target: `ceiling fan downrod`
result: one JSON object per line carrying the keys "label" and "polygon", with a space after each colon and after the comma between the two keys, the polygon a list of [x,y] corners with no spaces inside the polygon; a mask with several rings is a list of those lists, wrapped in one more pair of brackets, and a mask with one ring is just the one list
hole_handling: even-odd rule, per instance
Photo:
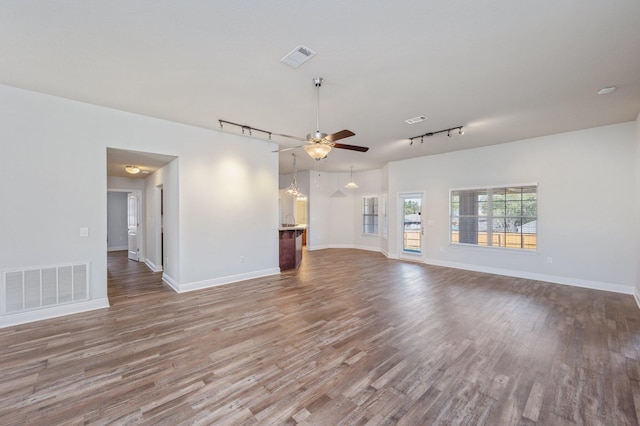
{"label": "ceiling fan downrod", "polygon": [[313,80],[314,84],[317,89],[317,98],[316,121],[316,133],[307,136],[307,139],[311,139],[317,142],[323,141],[321,140],[328,135],[325,133],[321,133],[320,130],[319,118],[320,104],[320,88],[324,80],[322,77],[314,77]]}

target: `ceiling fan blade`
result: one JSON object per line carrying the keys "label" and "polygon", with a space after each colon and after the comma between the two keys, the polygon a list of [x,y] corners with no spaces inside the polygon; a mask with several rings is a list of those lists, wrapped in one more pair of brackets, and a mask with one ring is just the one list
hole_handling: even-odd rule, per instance
{"label": "ceiling fan blade", "polygon": [[344,130],[340,131],[326,136],[324,139],[330,142],[334,142],[338,140],[353,136],[356,134],[349,130]]}
{"label": "ceiling fan blade", "polygon": [[304,142],[307,142],[307,140],[308,139],[295,136],[285,134],[273,133],[272,134],[272,135],[277,136],[288,138]]}
{"label": "ceiling fan blade", "polygon": [[303,147],[305,145],[298,145],[300,146],[290,147],[284,148],[272,151],[273,152],[283,152],[299,148]]}
{"label": "ceiling fan blade", "polygon": [[335,148],[345,149],[350,150],[362,152],[366,152],[370,149],[367,147],[357,146],[353,145],[341,144],[337,143],[332,146]]}

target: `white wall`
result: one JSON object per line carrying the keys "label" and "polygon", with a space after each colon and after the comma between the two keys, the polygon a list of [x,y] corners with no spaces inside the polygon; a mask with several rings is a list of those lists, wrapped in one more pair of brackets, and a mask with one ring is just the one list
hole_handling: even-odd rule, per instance
{"label": "white wall", "polygon": [[[398,223],[398,194],[405,191],[424,191],[423,221],[427,222],[423,260],[428,263],[542,279],[548,281],[626,292],[630,292],[636,282],[636,249],[633,235],[636,191],[635,168],[636,123],[632,122],[560,134],[517,142],[389,163],[389,199],[390,203],[389,256],[398,257],[400,234]],[[450,245],[448,232],[449,190],[453,188],[467,188],[537,183],[539,204],[538,221],[538,252],[534,254],[519,251]]]}
{"label": "white wall", "polygon": [[125,192],[107,192],[107,247],[109,251],[119,250],[123,250],[127,249],[128,245],[127,202],[128,194]]}
{"label": "white wall", "polygon": [[379,209],[380,214],[380,207],[382,191],[382,170],[373,170],[360,172],[352,174],[354,181],[359,187],[353,190],[345,189],[345,193],[350,193],[353,198],[353,213],[354,221],[353,225],[354,233],[354,244],[357,248],[377,251],[381,251],[381,235],[382,231],[381,222],[381,218],[379,215],[379,229],[378,235],[366,235],[362,233],[362,229],[363,223],[362,219],[363,207],[362,197],[378,197]]}
{"label": "white wall", "polygon": [[107,176],[107,188],[110,190],[135,190],[144,191],[144,179],[134,178],[127,178],[115,176]]}
{"label": "white wall", "polygon": [[[382,185],[382,170],[372,170],[352,174],[355,181],[360,188],[347,190],[344,186],[350,181],[350,173],[330,173],[311,171],[303,172],[309,176],[310,188],[309,204],[310,218],[310,237],[308,241],[308,249],[313,250],[331,248],[356,248],[368,250],[380,251],[381,236],[362,235],[362,196],[376,196],[380,197]],[[338,198],[331,197],[339,188],[346,196]]]}
{"label": "white wall", "polygon": [[[154,271],[163,271],[163,278],[169,282],[175,289],[179,290],[180,275],[179,254],[179,183],[178,176],[179,158],[175,160],[155,172],[144,180],[145,190],[144,204],[145,208],[145,263]],[[164,243],[165,247],[164,260],[162,256],[162,242],[160,232],[164,232]],[[164,204],[164,210],[161,215],[161,197]],[[162,198],[160,188],[164,191]]]}
{"label": "white wall", "polygon": [[[90,266],[90,308],[108,306],[106,272],[107,206],[106,147],[179,156],[178,185],[176,211],[178,242],[175,247],[178,259],[173,276],[180,291],[278,272],[277,208],[278,162],[273,143],[165,121],[4,86],[0,86],[0,127],[2,134],[0,161],[0,182],[4,182],[0,196],[10,209],[0,209],[0,270],[38,266],[88,262]],[[80,226],[89,228],[89,237],[79,237]]]}

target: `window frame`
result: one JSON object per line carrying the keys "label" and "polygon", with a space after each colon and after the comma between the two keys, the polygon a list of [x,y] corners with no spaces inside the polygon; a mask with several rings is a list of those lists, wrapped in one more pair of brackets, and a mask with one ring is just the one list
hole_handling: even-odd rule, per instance
{"label": "window frame", "polygon": [[[362,196],[362,224],[361,231],[362,235],[377,236],[379,235],[379,205],[380,207],[379,198],[377,195],[370,195],[368,196]],[[369,207],[367,203],[368,200],[374,200],[373,205],[373,212],[368,212],[366,207]],[[374,223],[369,223],[368,218],[372,219]],[[371,232],[370,227],[373,227],[373,232]]]}
{"label": "window frame", "polygon": [[[528,183],[481,187],[463,188],[453,188],[449,190],[449,245],[504,250],[511,250],[523,253],[538,253],[539,247],[539,183]],[[465,195],[473,197],[472,205],[466,207],[475,210],[474,214],[463,214],[460,197]],[[516,215],[508,213],[507,203],[519,203],[520,214]],[[522,210],[526,203],[530,205],[531,201],[535,204],[534,209],[535,215],[527,214]],[[509,189],[517,189],[521,191],[514,193],[520,195],[519,200],[509,199]],[[527,223],[535,223],[535,232],[523,232],[523,228]],[[462,242],[462,229],[471,227],[467,241]],[[486,237],[481,240],[481,222],[485,222]],[[520,247],[509,241],[511,236],[513,242],[513,234],[518,235]],[[527,193],[536,194],[533,200],[527,200],[522,196]],[[503,221],[502,230],[495,231],[496,221]],[[494,205],[497,196],[499,203],[504,202],[503,210]],[[454,196],[457,196],[457,216],[454,211]],[[517,232],[507,232],[509,227],[516,227]],[[462,218],[467,219],[467,225],[463,224]],[[499,237],[496,245],[494,236]],[[456,232],[457,238],[453,239]],[[480,206],[484,203],[484,209]],[[499,199],[502,194],[503,200]],[[484,210],[485,214],[480,213]],[[457,225],[457,229],[453,228]]]}

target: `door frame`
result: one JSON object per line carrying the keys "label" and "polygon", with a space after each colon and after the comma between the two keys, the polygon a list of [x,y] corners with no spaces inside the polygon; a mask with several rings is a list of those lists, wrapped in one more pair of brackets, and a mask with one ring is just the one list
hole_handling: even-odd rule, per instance
{"label": "door frame", "polygon": [[[399,229],[398,248],[398,255],[400,259],[417,261],[415,260],[422,260],[424,254],[425,236],[424,232],[425,228],[424,215],[424,201],[425,197],[423,191],[407,191],[398,193],[398,218],[397,229]],[[420,198],[421,202],[420,219],[421,219],[420,240],[420,252],[404,251],[404,206],[405,200],[410,198]]]}
{"label": "door frame", "polygon": [[143,191],[139,189],[113,188],[107,188],[107,192],[114,192],[135,193],[138,198],[138,216],[139,222],[138,231],[139,259],[146,259],[145,252],[145,233],[144,235],[145,227],[145,216],[144,212]]}

